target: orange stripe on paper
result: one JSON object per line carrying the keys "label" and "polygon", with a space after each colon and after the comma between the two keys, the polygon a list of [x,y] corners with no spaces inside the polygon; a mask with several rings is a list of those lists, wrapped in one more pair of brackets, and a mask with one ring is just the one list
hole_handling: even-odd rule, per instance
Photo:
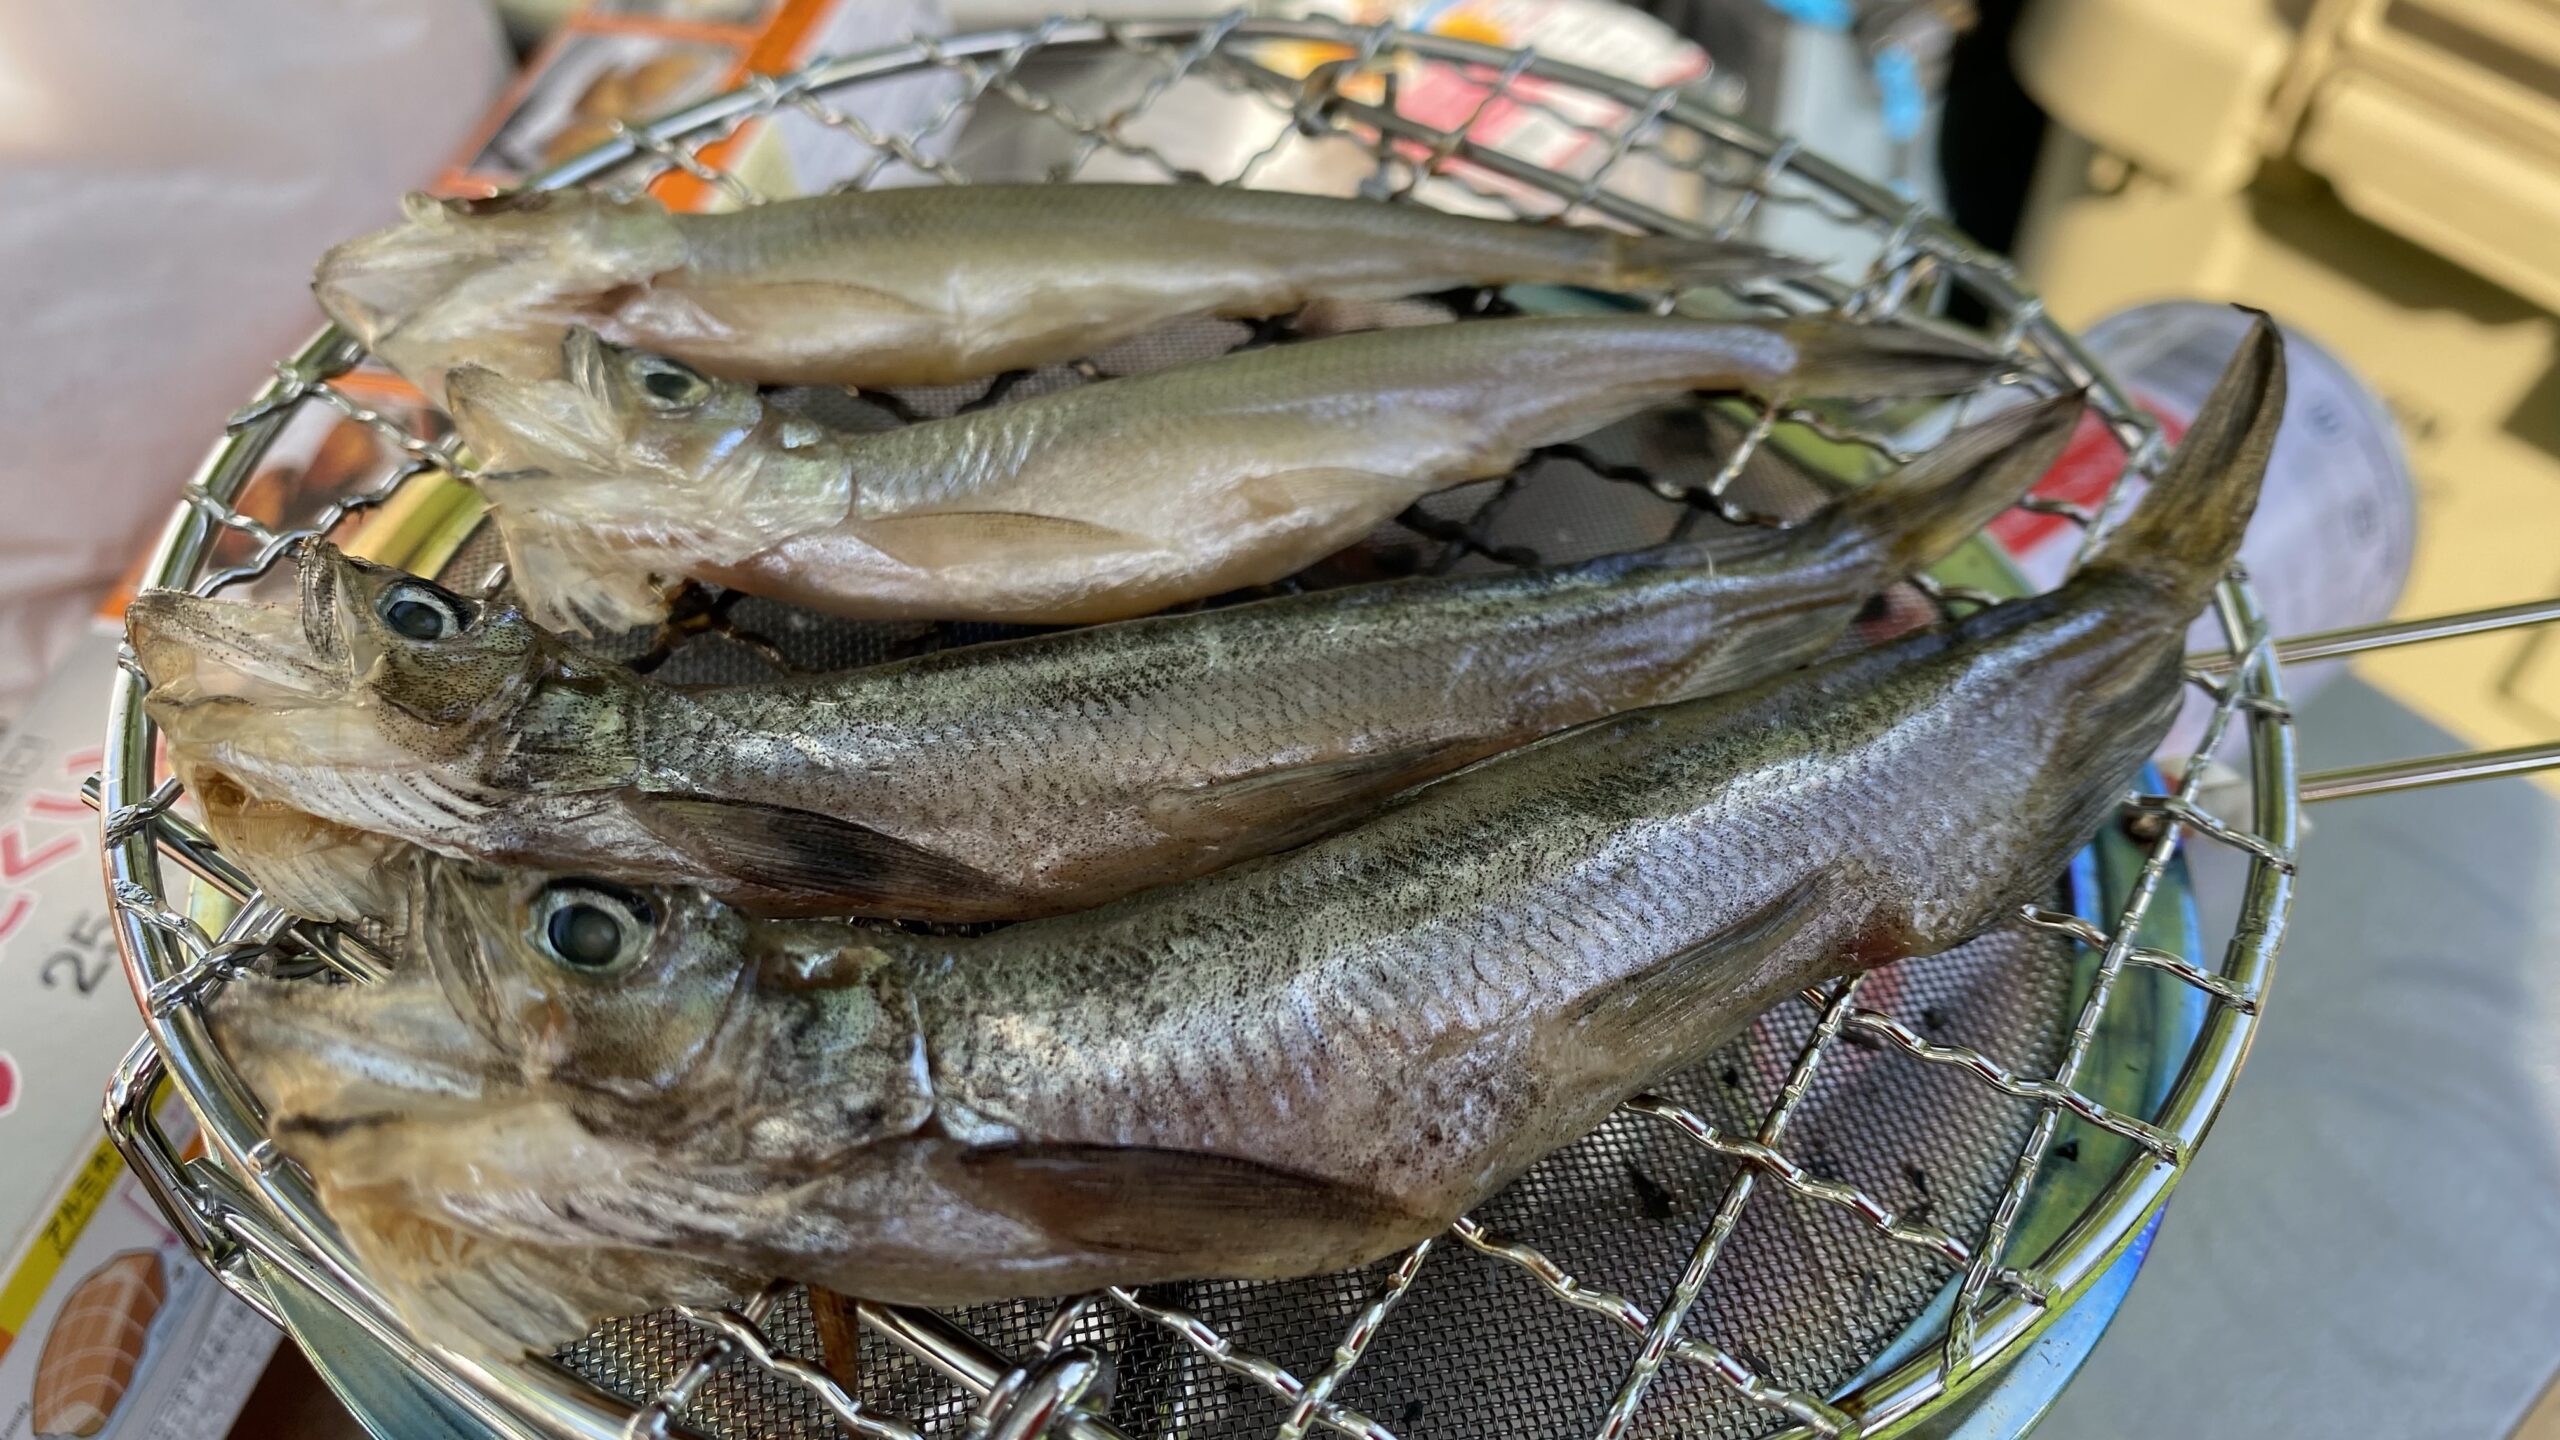
{"label": "orange stripe on paper", "polygon": [[[752,72],[779,76],[803,64],[819,25],[843,0],[784,0],[741,62],[725,80],[730,89],[742,84]],[[679,169],[661,177],[651,185],[651,193],[672,210],[701,210],[714,202],[718,187]],[[755,138],[758,126],[751,121],[730,136],[696,152],[705,165],[727,171]]]}

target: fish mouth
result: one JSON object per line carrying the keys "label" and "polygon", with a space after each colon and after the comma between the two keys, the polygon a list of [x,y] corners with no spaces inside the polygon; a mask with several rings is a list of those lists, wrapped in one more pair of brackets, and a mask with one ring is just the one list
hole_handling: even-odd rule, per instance
{"label": "fish mouth", "polygon": [[347,241],[327,251],[316,269],[312,290],[325,311],[370,350],[377,350],[405,323],[483,263],[479,258],[416,245],[410,227],[403,226]]}
{"label": "fish mouth", "polygon": [[387,743],[365,716],[365,678],[376,654],[351,607],[364,603],[349,561],[325,541],[307,547],[300,560],[298,609],[163,590],[144,590],[128,607],[125,623],[137,660],[149,682],[146,710],[186,761],[218,770],[251,787],[313,764],[354,768],[415,766],[416,757]]}
{"label": "fish mouth", "polygon": [[126,611],[127,631],[156,701],[169,710],[235,704],[289,712],[344,703],[357,677],[338,608],[343,579],[325,557],[306,554],[302,565],[300,606],[295,610],[258,603],[214,599],[182,591],[155,589],[137,595]]}
{"label": "fish mouth", "polygon": [[522,1097],[526,1088],[510,1061],[458,1012],[435,977],[405,969],[382,983],[357,986],[239,976],[209,1005],[208,1018],[217,1041],[267,1108],[271,1130],[289,1151],[406,1125],[458,1120]]}
{"label": "fish mouth", "polygon": [[493,286],[482,276],[540,263],[560,247],[556,228],[512,219],[575,209],[577,200],[537,193],[490,201],[447,201],[412,191],[403,201],[404,222],[340,243],[326,252],[314,271],[313,292],[326,311],[370,349],[379,350],[412,326],[433,330],[457,297],[499,303],[509,295],[480,294]]}
{"label": "fish mouth", "polygon": [[368,986],[270,981],[251,973],[227,986],[208,1011],[216,1038],[269,1108],[272,1129],[320,1142],[401,1125],[455,1120],[528,1097],[532,1088],[509,1030],[499,1025],[487,999],[494,979],[478,960],[483,933],[503,920],[433,860],[416,856],[396,877],[408,910],[404,953],[390,978]]}
{"label": "fish mouth", "polygon": [[451,1352],[502,1361],[547,1353],[585,1333],[603,1315],[644,1309],[674,1296],[659,1280],[595,1294],[588,1245],[672,1240],[672,1234],[603,1235],[581,1195],[634,1195],[656,1170],[644,1148],[597,1137],[556,1097],[531,1084],[448,1005],[435,979],[403,970],[377,985],[343,985],[237,976],[206,1007],[213,1038],[260,1102],[271,1142],[310,1178],[325,1213],[396,1310],[426,1338]]}
{"label": "fish mouth", "polygon": [[455,365],[474,360],[529,379],[551,373],[560,328],[586,314],[606,296],[685,262],[686,244],[663,209],[651,203],[618,204],[582,191],[531,192],[479,201],[450,201],[414,194],[405,201],[406,222],[338,245],[326,253],[314,272],[313,293],[327,313],[367,348],[431,391]]}
{"label": "fish mouth", "polygon": [[405,222],[337,244],[325,253],[314,271],[313,292],[325,310],[369,349],[379,350],[412,323],[428,325],[450,297],[465,292],[476,276],[536,259],[547,247],[521,226],[473,222],[472,210],[414,192],[403,200]]}
{"label": "fish mouth", "polygon": [[487,478],[520,479],[545,476],[612,473],[617,467],[624,437],[604,397],[573,381],[517,378],[485,365],[467,364],[448,371],[444,377],[447,408],[463,437],[485,462],[507,466],[509,474]]}

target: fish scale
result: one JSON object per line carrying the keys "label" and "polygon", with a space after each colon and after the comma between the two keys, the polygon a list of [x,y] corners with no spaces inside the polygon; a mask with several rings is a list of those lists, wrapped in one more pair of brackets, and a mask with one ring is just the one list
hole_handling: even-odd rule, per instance
{"label": "fish scale", "polygon": [[[2109,806],[2165,728],[2178,691],[2182,625],[2239,539],[2281,402],[2280,363],[2265,345],[2234,367],[2241,395],[2227,397],[2212,433],[2082,578],[2060,591],[1748,692],[1607,721],[1426,789],[1351,835],[1091,914],[1013,928],[969,943],[880,937],[915,983],[938,1095],[1046,1147],[1091,1144],[1236,1157],[1382,1199],[1385,1212],[1445,1216],[1594,1119],[1644,1077],[1690,1062],[1765,1002],[1840,970],[1960,943],[2035,894]],[[1671,962],[1721,950],[1731,966],[1668,1033],[1638,1028],[1574,1066],[1563,1057],[1589,1038],[1589,1006]],[[1041,1238],[1096,1283],[1203,1273],[1282,1273],[1342,1256],[1258,1250],[1252,1213],[1236,1215],[1221,1258],[1102,1255],[1068,1226]],[[1271,1106],[1273,1075],[1235,1058],[1335,1052],[1354,1058],[1326,1075],[1323,1106],[1302,1114]],[[1735,938],[1774,899],[1795,909],[1765,950]],[[1210,1201],[1174,1186],[1127,1197],[1141,1213]],[[2172,513],[2192,514],[2200,531],[2174,556],[2154,549]],[[1444,1117],[1428,1138],[1376,1121],[1419,1111]],[[1361,1254],[1413,1237],[1374,1215]],[[1384,1015],[1418,1016],[1441,1031],[1420,1044]],[[1981,836],[1975,846],[1910,844],[1914,833]],[[965,1299],[967,1282],[950,1280],[918,1299]],[[1236,915],[1288,916],[1286,923],[1235,930]],[[1006,1292],[1002,1258],[990,1257],[989,1294]],[[1042,1014],[1036,1031],[988,1019]],[[1174,1057],[1164,1072],[1127,1057]],[[1949,775],[1951,753],[1981,760]],[[1818,904],[1799,892],[1826,876]]]}
{"label": "fish scale", "polygon": [[[2221,466],[2174,467],[2090,570],[2069,588],[1809,671],[1595,723],[1415,791],[1363,826],[1296,850],[1081,913],[961,939],[818,922],[757,922],[685,890],[658,890],[613,928],[644,970],[587,976],[542,952],[546,896],[621,905],[585,882],[427,862],[415,872],[407,966],[383,986],[333,992],[250,984],[225,992],[211,1019],[374,1274],[428,1331],[554,1344],[606,1310],[715,1294],[739,1272],[781,1274],[889,1300],[940,1303],[1208,1275],[1273,1276],[1337,1269],[1419,1240],[1655,1076],[1689,1063],[1763,1007],[1818,977],[1959,943],[2043,891],[2157,740],[2178,690],[2183,628],[2244,524],[2263,447]],[[1910,849],[1908,812],[1932,807],[2017,836],[1992,854]],[[424,1264],[406,1237],[446,1224],[489,1238],[514,1278]],[[2160,508],[2205,512],[2201,540],[2159,555]],[[377,1059],[356,1083],[302,1057],[352,1054],[354,1033]],[[2019,691],[2042,701],[2024,725],[1986,701]],[[1275,1105],[1276,1092],[1321,1063],[1306,1105]],[[386,1211],[427,1223],[381,1228]]]}

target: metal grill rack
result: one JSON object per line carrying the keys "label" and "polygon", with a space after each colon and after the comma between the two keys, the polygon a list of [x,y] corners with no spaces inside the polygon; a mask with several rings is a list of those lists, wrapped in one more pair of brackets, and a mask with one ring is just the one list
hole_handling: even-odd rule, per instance
{"label": "metal grill rack", "polygon": [[[98,798],[120,943],[149,1028],[109,1088],[108,1126],[187,1240],[233,1291],[267,1314],[380,1351],[431,1412],[495,1435],[1207,1436],[1882,1435],[1908,1430],[2015,1355],[2135,1241],[2199,1144],[2244,1055],[2285,922],[2297,821],[2293,742],[2273,648],[2246,583],[2235,575],[2216,602],[2233,659],[2191,677],[2214,702],[2200,754],[2245,738],[2246,814],[2218,818],[2196,805],[2206,766],[2131,801],[2114,863],[2090,857],[2055,902],[1965,949],[1810,992],[1700,1071],[1669,1082],[1444,1235],[1368,1272],[1286,1285],[1161,1287],[938,1314],[863,1303],[857,1373],[822,1366],[804,1292],[778,1284],[730,1309],[672,1311],[610,1326],[552,1363],[498,1371],[422,1345],[373,1292],[298,1173],[265,1141],[256,1104],[204,1026],[202,1003],[244,967],[314,960],[361,982],[382,972],[361,938],[294,922],[257,898],[180,810],[177,782],[162,778],[130,655],[115,688]],[[1230,18],[1124,24],[1069,19],[817,62],[622,134],[536,183],[632,187],[680,170],[746,204],[762,197],[698,152],[757,118],[818,126],[865,158],[848,185],[1095,176],[1247,184],[1294,153],[1349,147],[1372,197],[1684,234],[1740,232],[1764,206],[1810,207],[1837,222],[1844,247],[1827,274],[1732,296],[1742,306],[1876,318],[1967,314],[2039,384],[2085,386],[2141,473],[2163,460],[2159,436],[1995,258],[1889,191],[1713,111],[1687,89],[1649,89],[1526,53],[1383,28]],[[448,442],[399,427],[331,383],[360,357],[334,330],[282,363],[187,486],[145,580],[209,593],[256,586],[306,539],[467,466]],[[1890,452],[1894,442],[1864,416],[1784,411],[1741,416],[1728,449],[1681,472],[1620,435],[1542,455],[1538,469],[1417,507],[1390,548],[1435,567],[1551,558],[1557,517],[1521,500],[1574,481],[1655,507],[1655,525],[1758,519],[1781,425]],[[394,458],[372,485],[291,524],[253,518],[241,497],[282,426],[316,405],[382,431]],[[789,616],[720,598],[633,652],[683,666],[794,652]],[[1269,142],[1215,175],[1149,119],[1173,95],[1212,96],[1262,118]],[[2233,847],[2249,866],[2239,921],[2211,945],[2185,931],[2177,870],[2185,843]],[[967,174],[953,142],[992,114],[1046,137],[1042,175]],[[942,87],[926,122],[892,134],[861,117],[865,89],[923,77]],[[1399,80],[1448,66],[1480,96],[1463,114],[1421,119],[1399,105]],[[2120,1094],[2091,1056],[2130,1030],[2158,1048],[2147,1093]],[[1487,116],[1524,110],[1570,141],[1535,161],[1483,134]],[[206,1156],[185,1161],[152,1116],[165,1083],[201,1120]],[[172,863],[243,903],[213,933],[197,923]],[[923,410],[999,399],[1025,376],[893,403]],[[1687,219],[1649,202],[1667,177],[1691,188],[1707,218]],[[2057,1213],[2051,1174],[2067,1161],[2085,1181]],[[1108,368],[1091,364],[1029,383],[1076,383]],[[1221,341],[1287,342],[1287,323]],[[1492,297],[1454,296],[1460,320]]]}

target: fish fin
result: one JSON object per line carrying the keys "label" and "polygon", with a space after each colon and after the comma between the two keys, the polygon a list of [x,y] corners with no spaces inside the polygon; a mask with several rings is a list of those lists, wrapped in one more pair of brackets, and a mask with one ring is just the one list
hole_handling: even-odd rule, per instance
{"label": "fish fin", "polygon": [[546,629],[590,635],[608,635],[662,622],[669,612],[669,585],[600,538],[534,510],[504,504],[495,488],[484,482],[506,551],[508,574],[528,618]]}
{"label": "fish fin", "polygon": [[267,900],[295,916],[328,923],[357,924],[376,919],[397,923],[405,904],[404,873],[396,863],[413,849],[406,840],[342,825],[287,804],[258,798],[218,767],[196,764],[181,744],[171,744],[172,759],[219,850],[245,872]]}
{"label": "fish fin", "polygon": [[[1286,516],[1329,531],[1347,531],[1346,540],[1360,536],[1435,485],[1411,478],[1358,468],[1320,467],[1275,472],[1259,479],[1241,493],[1256,516]],[[1509,456],[1501,451],[1477,459],[1468,467],[1472,473],[1499,474]]]}
{"label": "fish fin", "polygon": [[1822,264],[1743,242],[1725,239],[1660,235],[1626,235],[1616,247],[1612,287],[1628,289],[1655,289],[1728,284],[1743,280],[1795,278],[1819,273]]}
{"label": "fish fin", "polygon": [[[1338,826],[1384,798],[1426,778],[1453,769],[1492,748],[1482,743],[1456,741],[1360,754],[1306,764],[1284,765],[1180,790],[1160,792],[1145,801],[1147,818],[1169,836],[1214,848],[1239,834],[1255,836],[1254,853],[1266,853],[1303,843]],[[1285,817],[1273,824],[1273,812]]]}
{"label": "fish fin", "polygon": [[2192,614],[2234,560],[2252,516],[2287,403],[2286,359],[2282,332],[2261,312],[2256,319],[2162,473],[2130,514],[2103,538],[2088,568],[2140,575],[2165,588],[2183,613]]}
{"label": "fish fin", "polygon": [[514,1362],[518,1355],[547,1355],[582,1338],[613,1314],[638,1314],[673,1304],[728,1304],[756,1290],[751,1276],[657,1253],[598,1245],[519,1245],[404,1214],[389,1232],[348,1224],[348,1239],[398,1313],[446,1348]]}
{"label": "fish fin", "polygon": [[723,1305],[754,1291],[758,1282],[747,1275],[669,1254],[607,1246],[534,1244],[489,1237],[404,1208],[369,1202],[365,1197],[334,1190],[323,1182],[323,1200],[372,1280],[403,1319],[433,1342],[457,1353],[510,1362],[527,1355],[545,1356],[588,1335],[603,1318],[648,1311],[679,1303]]}
{"label": "fish fin", "polygon": [[1795,348],[1794,364],[1781,382],[1784,400],[1812,396],[1838,396],[1868,399],[1950,395],[1966,392],[2016,368],[2016,362],[2002,353],[1967,340],[1901,324],[1862,323],[1826,318],[1805,318],[1785,322],[1779,327]]}
{"label": "fish fin", "polygon": [[1065,1242],[1102,1253],[1183,1266],[1253,1260],[1277,1273],[1296,1274],[1354,1265],[1434,1233],[1448,1218],[1424,1215],[1364,1188],[1235,1157],[1173,1149],[1075,1144],[1027,1144],[959,1150],[943,1162],[952,1187],[988,1208],[1020,1217]]}
{"label": "fish fin", "polygon": [[1629,571],[1652,567],[1717,569],[1784,556],[1802,547],[1806,536],[1802,526],[1784,527],[1710,520],[1692,535],[1645,549],[1583,562],[1585,567],[1596,572]]}
{"label": "fish fin", "polygon": [[834,900],[854,907],[913,918],[933,916],[966,899],[973,911],[1012,888],[968,864],[860,824],[805,810],[706,797],[649,795],[636,798],[629,808],[646,829],[701,863],[755,889]]}
{"label": "fish fin", "polygon": [[1795,613],[1755,618],[1742,642],[1710,646],[1686,667],[1664,678],[1661,687],[1647,696],[1645,704],[1665,704],[1741,689],[1812,663],[1838,643],[1855,619],[1856,605],[1852,604],[1822,604]]}
{"label": "fish fin", "polygon": [[290,822],[251,822],[259,839],[245,838],[242,824],[207,824],[222,852],[236,861],[260,891],[260,897],[293,915],[315,921],[351,926],[378,922],[398,929],[406,912],[405,860],[416,851],[409,842],[385,835],[367,833],[308,816],[299,844],[274,844],[276,830],[294,828]]}
{"label": "fish fin", "polygon": [[[946,308],[840,276],[828,279],[764,280],[706,290],[675,284],[648,287],[628,297],[605,321],[617,341],[642,350],[681,350],[687,362],[708,373],[768,383],[831,384],[879,384],[877,374],[850,375],[822,364],[785,365],[781,374],[767,357],[726,353],[742,337],[760,338],[807,324],[810,316],[864,316],[863,349],[877,353],[946,339],[952,320]],[[939,375],[919,356],[897,381],[912,384],[959,382],[1003,368]]]}
{"label": "fish fin", "polygon": [[1078,519],[1023,512],[991,511],[941,511],[866,519],[857,522],[858,537],[889,558],[920,570],[1003,563],[1012,553],[1035,550],[1045,558],[1109,555],[1156,550],[1156,542],[1132,533]]}
{"label": "fish fin", "polygon": [[1882,565],[1878,579],[1902,578],[1937,562],[2017,502],[2057,461],[2087,411],[2083,392],[2073,392],[2004,411],[1953,433],[1932,449],[1837,503],[1837,522],[1875,547]]}
{"label": "fish fin", "polygon": [[1694,1062],[1730,1034],[1730,1024],[1701,1029],[1700,1016],[1747,1022],[1754,1009],[1733,1004],[1734,993],[1767,989],[1766,965],[1819,911],[1823,886],[1818,876],[1809,877],[1712,935],[1594,993],[1562,1020],[1557,1038],[1570,1053],[1592,1056],[1614,1069],[1656,1073]]}

